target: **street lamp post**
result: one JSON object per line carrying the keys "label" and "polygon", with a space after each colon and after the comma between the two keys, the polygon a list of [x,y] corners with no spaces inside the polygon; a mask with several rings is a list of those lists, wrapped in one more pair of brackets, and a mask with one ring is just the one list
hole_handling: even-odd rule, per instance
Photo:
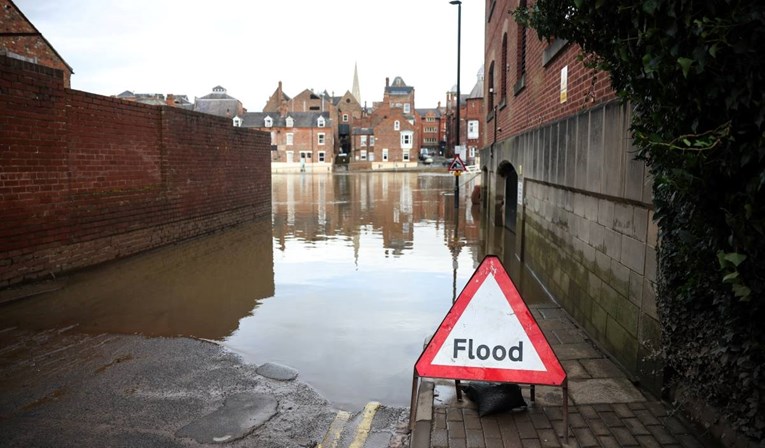
{"label": "street lamp post", "polygon": [[[462,0],[451,0],[450,4],[458,6],[458,13],[457,58],[457,69],[456,102],[456,126],[455,135],[456,137],[454,155],[456,157],[458,153],[456,148],[460,148],[460,98],[461,94],[460,89],[460,79],[461,35],[461,8]],[[455,175],[455,209],[459,209],[459,175]]]}

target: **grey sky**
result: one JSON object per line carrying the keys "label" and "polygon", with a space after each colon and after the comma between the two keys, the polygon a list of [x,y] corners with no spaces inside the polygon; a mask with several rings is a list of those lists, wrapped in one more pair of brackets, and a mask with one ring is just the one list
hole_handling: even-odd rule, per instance
{"label": "grey sky", "polygon": [[[402,77],[407,84],[415,88],[417,108],[435,107],[440,100],[443,105],[446,91],[456,84],[457,28],[457,7],[446,0],[391,0],[374,2],[365,0],[299,0],[285,1],[221,0],[214,2],[193,0],[13,0],[74,69],[71,88],[112,96],[126,90],[143,93],[186,94],[190,99],[210,93],[213,86],[222,85],[250,111],[260,111],[281,80],[286,94],[294,96],[307,88],[341,95],[352,88],[354,64],[358,64],[362,101],[368,104],[382,99],[385,78]],[[461,92],[470,92],[483,63],[484,41],[484,0],[462,0]]]}

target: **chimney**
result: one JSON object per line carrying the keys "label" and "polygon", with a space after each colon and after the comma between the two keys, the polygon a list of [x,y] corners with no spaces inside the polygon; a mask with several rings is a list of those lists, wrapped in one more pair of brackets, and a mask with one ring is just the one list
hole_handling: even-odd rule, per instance
{"label": "chimney", "polygon": [[167,94],[166,97],[166,105],[170,106],[174,106],[175,104],[174,95],[172,94]]}
{"label": "chimney", "polygon": [[389,77],[386,77],[386,88],[389,87]]}

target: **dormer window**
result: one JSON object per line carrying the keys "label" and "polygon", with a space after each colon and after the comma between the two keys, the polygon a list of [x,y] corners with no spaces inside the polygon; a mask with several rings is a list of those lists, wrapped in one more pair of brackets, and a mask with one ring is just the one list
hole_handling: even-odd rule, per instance
{"label": "dormer window", "polygon": [[290,127],[288,128],[294,127],[294,120],[292,117],[288,116],[286,119],[286,127]]}
{"label": "dormer window", "polygon": [[324,117],[320,116],[317,121],[317,125],[320,129],[321,128],[325,127],[326,123]]}
{"label": "dormer window", "polygon": [[235,116],[232,121],[233,121],[233,126],[236,127],[241,127],[242,123],[243,120],[240,117],[236,116]]}
{"label": "dormer window", "polygon": [[395,121],[394,122],[394,130],[396,131],[400,130],[400,122],[401,121],[397,120]]}
{"label": "dormer window", "polygon": [[266,116],[264,120],[265,127],[272,127],[273,125],[273,120],[270,116]]}
{"label": "dormer window", "polygon": [[411,111],[411,107],[410,103],[404,103],[403,108],[403,110],[405,114],[409,114]]}

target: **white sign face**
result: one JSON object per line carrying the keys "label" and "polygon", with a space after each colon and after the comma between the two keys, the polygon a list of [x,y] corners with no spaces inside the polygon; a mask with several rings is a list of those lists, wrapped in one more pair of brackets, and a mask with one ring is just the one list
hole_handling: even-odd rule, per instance
{"label": "white sign face", "polygon": [[436,365],[510,369],[508,368],[535,371],[545,371],[546,369],[528,336],[494,277],[490,274],[465,309],[462,315],[433,359],[432,364]]}
{"label": "white sign face", "polygon": [[561,70],[560,75],[560,103],[563,103],[567,101],[567,83],[568,67],[564,66]]}

